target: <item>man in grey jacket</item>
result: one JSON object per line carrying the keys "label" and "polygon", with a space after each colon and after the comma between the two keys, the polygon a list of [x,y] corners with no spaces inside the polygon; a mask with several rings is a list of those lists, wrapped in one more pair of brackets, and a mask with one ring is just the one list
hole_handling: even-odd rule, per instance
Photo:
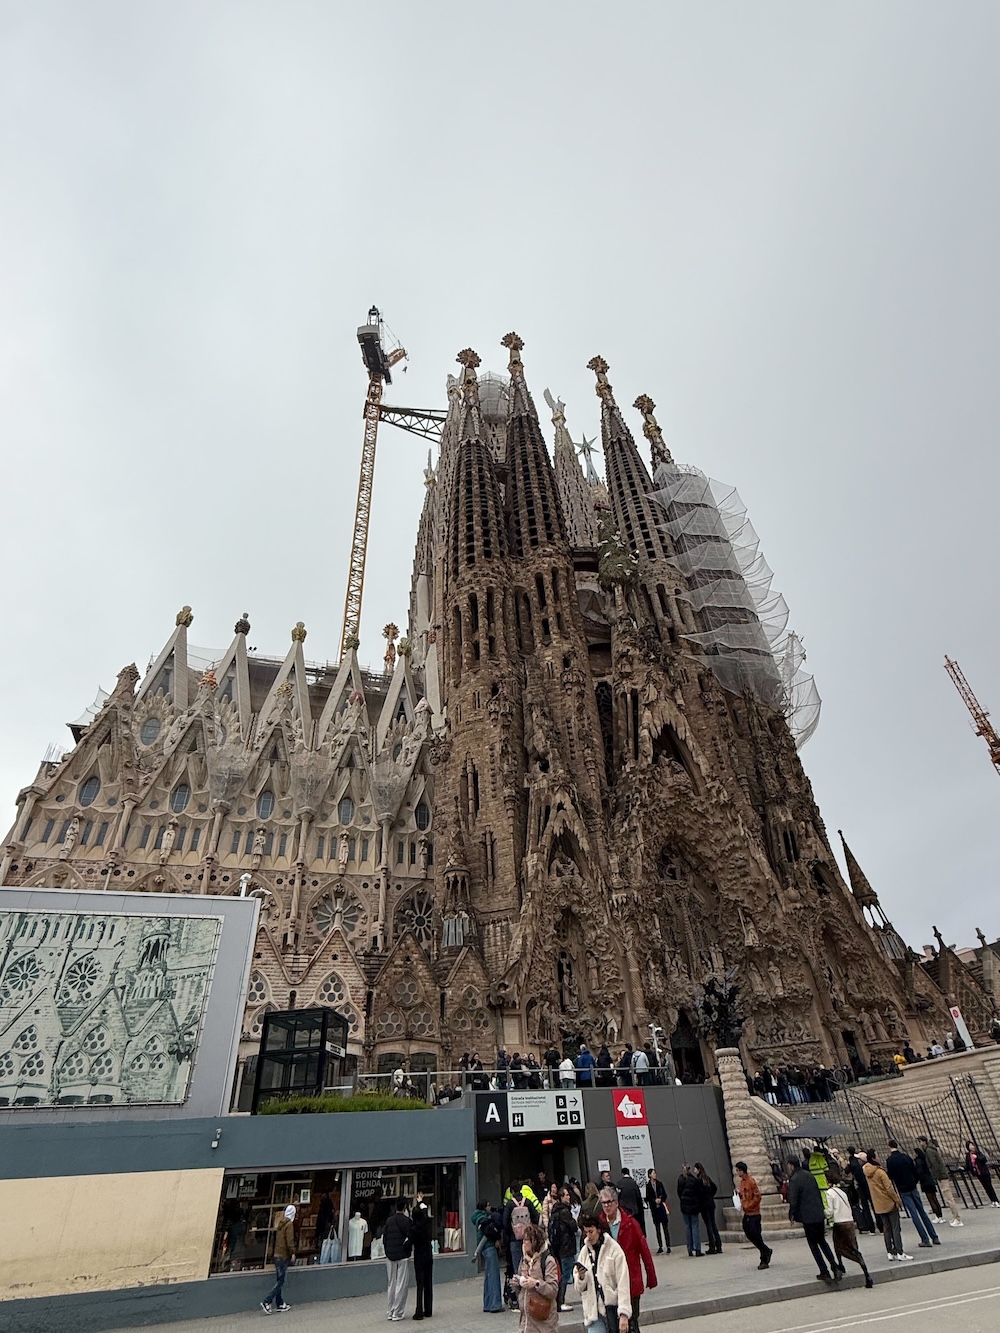
{"label": "man in grey jacket", "polygon": [[950,1226],[955,1227],[965,1226],[961,1216],[955,1189],[936,1140],[931,1140],[921,1135],[918,1139],[918,1149],[923,1152],[927,1168],[935,1183],[938,1195],[947,1206],[951,1215]]}

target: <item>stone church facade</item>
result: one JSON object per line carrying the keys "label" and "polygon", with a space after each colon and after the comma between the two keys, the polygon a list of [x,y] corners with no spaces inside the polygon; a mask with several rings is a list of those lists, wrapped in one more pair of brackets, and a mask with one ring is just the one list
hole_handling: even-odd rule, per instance
{"label": "stone church facade", "polygon": [[[436,465],[427,465],[405,636],[389,624],[383,673],[361,669],[354,644],[340,664],[307,659],[305,624],[296,623],[285,658],[267,658],[248,648],[249,619],[240,617],[229,647],[206,658],[188,646],[192,612],[186,608],[143,679],[132,665],[73,729],[75,747],[21,792],[17,820],[5,843],[1,883],[217,894],[258,891],[263,908],[243,1031],[249,1055],[265,1011],[326,1003],[349,1015],[352,1048],[364,1069],[455,1068],[463,1052],[477,1048],[488,1066],[497,1046],[539,1052],[552,1043],[646,1041],[655,1024],[679,1065],[696,1073],[726,1041],[716,1003],[720,991],[736,1012],[747,1064],[870,1062],[910,1040],[920,1048],[948,1029],[947,1007],[959,994],[970,1029],[985,1034],[995,1007],[993,953],[974,974],[942,943],[930,967],[902,943],[849,850],[849,886],[842,879],[788,723],[786,701],[747,599],[713,606],[697,569],[711,562],[692,543],[691,506],[656,499],[677,472],[646,396],[637,400],[654,465],[651,476],[615,399],[604,360],[594,358],[607,480],[581,468],[561,403],[549,398],[555,437],[551,458],[527,383],[518,336],[507,335],[508,377],[479,373],[476,353],[461,352]],[[716,657],[718,642],[738,642],[753,670],[737,689]],[[717,566],[728,558],[722,537],[700,535]]]}

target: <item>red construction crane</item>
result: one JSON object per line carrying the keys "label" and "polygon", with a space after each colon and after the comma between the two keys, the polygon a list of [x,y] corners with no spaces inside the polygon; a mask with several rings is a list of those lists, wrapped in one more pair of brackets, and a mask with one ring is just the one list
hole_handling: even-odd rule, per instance
{"label": "red construction crane", "polygon": [[995,768],[1000,772],[1000,738],[989,719],[989,715],[983,708],[976,697],[957,662],[945,656],[945,668],[956,687],[972,718],[976,734],[984,738],[989,748],[991,760]]}

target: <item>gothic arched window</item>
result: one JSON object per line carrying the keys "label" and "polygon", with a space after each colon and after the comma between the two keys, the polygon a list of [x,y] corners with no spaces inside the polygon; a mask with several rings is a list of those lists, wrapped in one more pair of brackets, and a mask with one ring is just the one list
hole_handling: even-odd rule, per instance
{"label": "gothic arched window", "polygon": [[79,795],[79,800],[82,807],[90,806],[95,801],[100,790],[100,780],[97,775],[92,775],[81,787]]}
{"label": "gothic arched window", "polygon": [[191,795],[191,789],[186,783],[180,782],[174,789],[171,795],[170,802],[170,808],[174,813],[179,814],[183,812],[187,806]]}
{"label": "gothic arched window", "polygon": [[275,798],[272,792],[268,790],[260,793],[257,802],[257,817],[265,820],[271,817],[275,806]]}

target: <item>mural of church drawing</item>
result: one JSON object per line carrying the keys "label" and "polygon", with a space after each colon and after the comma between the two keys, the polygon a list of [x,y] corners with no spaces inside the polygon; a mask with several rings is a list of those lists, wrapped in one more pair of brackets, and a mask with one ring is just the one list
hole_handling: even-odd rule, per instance
{"label": "mural of church drawing", "polygon": [[185,1100],[209,990],[219,931],[219,918],[167,917],[4,910],[0,915],[0,1107],[132,1103],[181,1103]]}
{"label": "mural of church drawing", "polygon": [[250,1054],[265,1010],[326,1003],[349,1015],[352,1046],[364,1068],[454,1067],[464,1050],[541,1049],[550,1042],[644,1040],[658,1023],[682,1066],[698,1073],[717,1042],[704,985],[735,984],[746,1063],[871,1061],[910,1039],[920,1046],[947,1030],[947,1002],[959,1002],[974,1033],[987,1032],[1000,968],[967,969],[943,944],[929,967],[898,938],[853,855],[847,853],[850,885],[842,879],[797,749],[815,726],[819,705],[739,502],[695,469],[674,463],[647,396],[635,400],[654,466],[647,468],[614,395],[605,361],[594,357],[606,480],[571,441],[564,404],[547,394],[555,437],[551,457],[525,374],[518,336],[506,336],[507,375],[481,373],[475,352],[460,353],[438,457],[428,464],[412,574],[407,633],[387,624],[384,670],[363,670],[354,645],[340,663],[306,658],[306,625],[296,622],[285,657],[268,657],[247,646],[251,623],[243,614],[226,649],[189,646],[190,606],[143,677],[130,665],[72,728],[75,747],[21,792],[0,883],[236,894],[242,877],[264,902],[244,1023],[243,1054]]}

